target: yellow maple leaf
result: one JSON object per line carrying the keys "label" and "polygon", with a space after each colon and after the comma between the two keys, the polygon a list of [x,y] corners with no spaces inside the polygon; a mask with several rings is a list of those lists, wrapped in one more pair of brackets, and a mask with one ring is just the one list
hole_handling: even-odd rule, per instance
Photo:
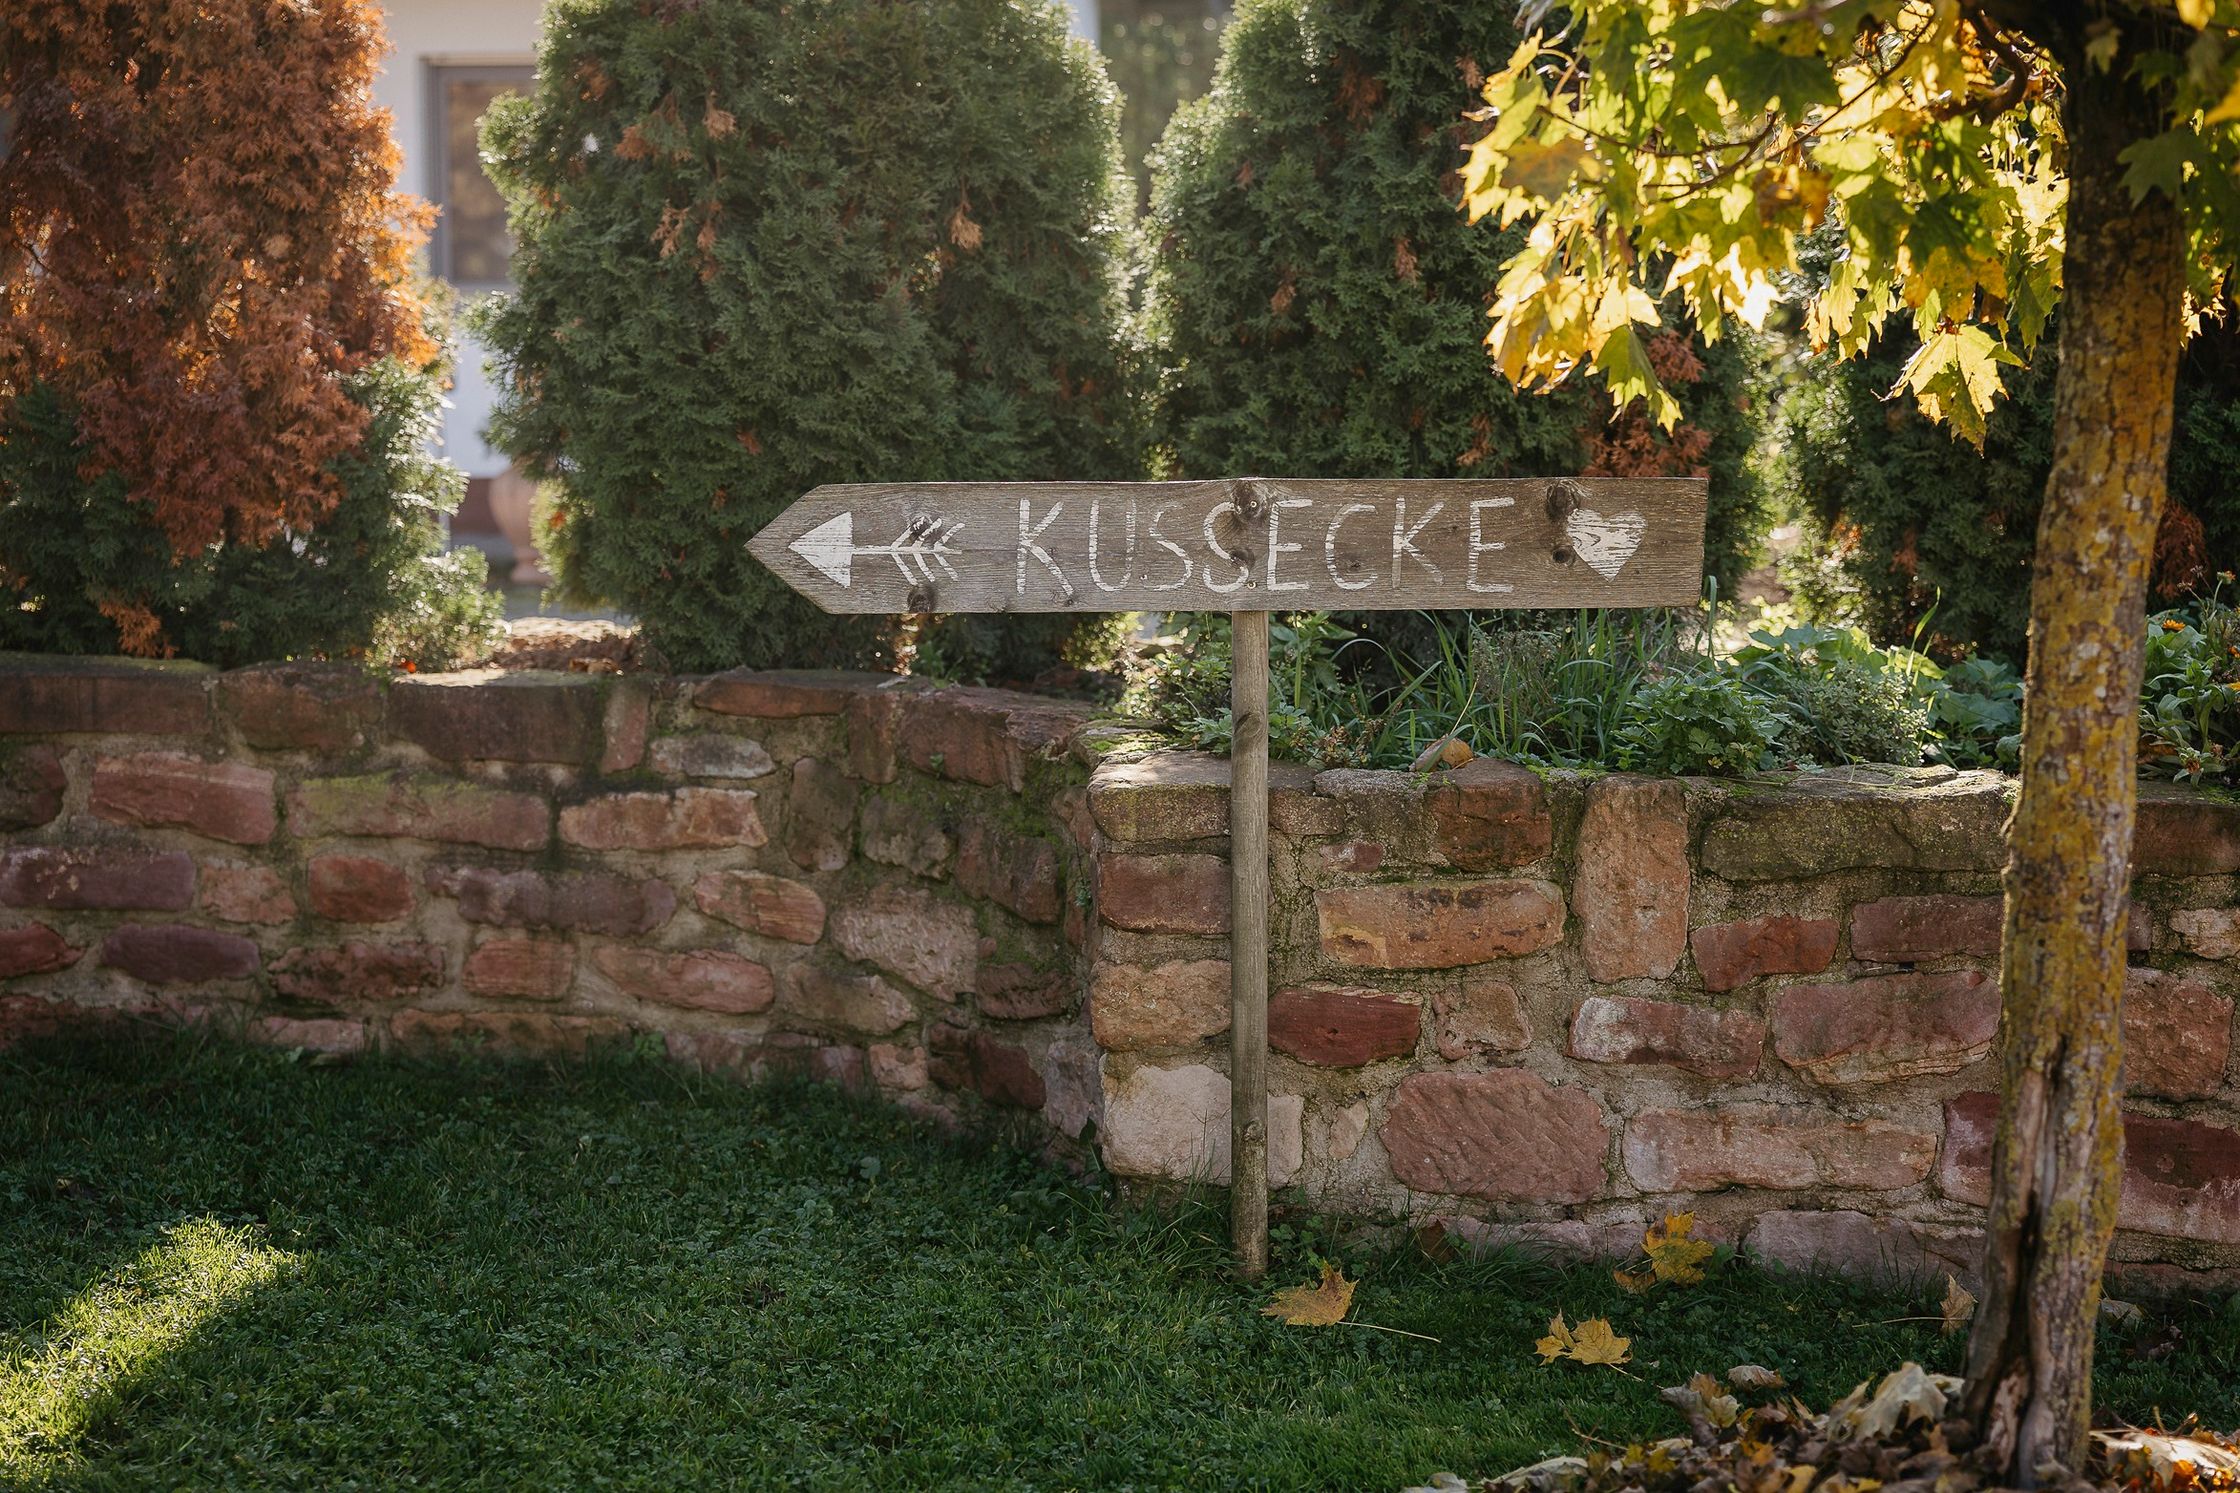
{"label": "yellow maple leaf", "polygon": [[1675,1284],[1694,1284],[1704,1279],[1703,1262],[1715,1254],[1715,1245],[1693,1237],[1695,1214],[1688,1212],[1670,1215],[1644,1232],[1643,1247],[1657,1279]]}
{"label": "yellow maple leaf", "polygon": [[1617,1336],[1606,1319],[1597,1318],[1580,1323],[1574,1333],[1574,1344],[1568,1356],[1582,1363],[1615,1366],[1628,1362],[1630,1339]]}
{"label": "yellow maple leaf", "polygon": [[1324,1264],[1318,1283],[1283,1288],[1277,1291],[1271,1304],[1261,1309],[1263,1313],[1292,1326],[1328,1326],[1342,1322],[1350,1311],[1357,1282],[1345,1279],[1339,1266]]}
{"label": "yellow maple leaf", "polygon": [[1589,1319],[1571,1328],[1560,1313],[1550,1320],[1548,1334],[1537,1341],[1534,1347],[1546,1364],[1564,1357],[1583,1364],[1617,1366],[1629,1361],[1630,1338],[1616,1336],[1607,1319]]}
{"label": "yellow maple leaf", "polygon": [[1976,1298],[1959,1283],[1956,1277],[1948,1272],[1948,1285],[1941,1307],[1942,1333],[1948,1336],[1958,1331],[1972,1319],[1977,1303]]}

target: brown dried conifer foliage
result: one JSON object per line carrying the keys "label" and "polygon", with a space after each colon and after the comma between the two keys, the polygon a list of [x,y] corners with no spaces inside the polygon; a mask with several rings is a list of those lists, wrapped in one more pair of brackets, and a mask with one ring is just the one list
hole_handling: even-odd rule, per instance
{"label": "brown dried conifer foliage", "polygon": [[89,479],[119,473],[180,556],[220,543],[262,544],[315,523],[341,491],[328,463],[359,445],[368,414],[346,394],[343,378],[390,354],[419,365],[433,356],[411,276],[426,209],[392,191],[398,156],[369,86],[386,44],[377,6],[365,0],[10,0],[0,11],[0,428],[23,392],[43,382],[75,410]]}

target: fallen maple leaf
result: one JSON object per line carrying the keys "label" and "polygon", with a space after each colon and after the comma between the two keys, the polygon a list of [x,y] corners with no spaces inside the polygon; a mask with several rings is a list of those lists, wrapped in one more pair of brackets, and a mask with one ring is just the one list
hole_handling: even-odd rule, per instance
{"label": "fallen maple leaf", "polygon": [[1977,1303],[1975,1297],[1960,1284],[1955,1276],[1948,1273],[1948,1285],[1941,1307],[1942,1333],[1948,1336],[1958,1331],[1972,1319]]}
{"label": "fallen maple leaf", "polygon": [[1575,1328],[1568,1326],[1560,1313],[1549,1322],[1548,1335],[1538,1340],[1535,1346],[1544,1363],[1552,1363],[1563,1357],[1585,1364],[1619,1365],[1629,1361],[1630,1339],[1616,1336],[1609,1321],[1599,1318],[1583,1321]]}
{"label": "fallen maple leaf", "polygon": [[1271,1304],[1262,1308],[1262,1312],[1292,1326],[1330,1326],[1342,1322],[1350,1311],[1357,1282],[1345,1279],[1339,1266],[1324,1264],[1318,1283],[1283,1288],[1277,1291]]}
{"label": "fallen maple leaf", "polygon": [[1696,1284],[1704,1279],[1702,1263],[1716,1253],[1716,1246],[1693,1236],[1694,1213],[1672,1214],[1645,1229],[1642,1247],[1648,1266],[1647,1270],[1613,1270],[1613,1278],[1620,1287],[1634,1294],[1645,1293],[1661,1282],[1679,1285]]}
{"label": "fallen maple leaf", "polygon": [[1713,1244],[1693,1237],[1695,1214],[1689,1212],[1670,1215],[1645,1231],[1643,1247],[1657,1278],[1674,1284],[1693,1284],[1705,1279],[1701,1264],[1716,1252]]}

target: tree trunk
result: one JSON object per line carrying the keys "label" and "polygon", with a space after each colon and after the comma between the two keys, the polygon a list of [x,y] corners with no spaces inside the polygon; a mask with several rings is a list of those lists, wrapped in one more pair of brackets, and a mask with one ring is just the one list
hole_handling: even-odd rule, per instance
{"label": "tree trunk", "polygon": [[2119,1101],[2126,905],[2136,806],[2136,736],[2146,584],[2164,490],[2184,287],[2184,236],[2175,205],[2158,193],[2135,205],[2122,182],[2121,150],[2159,131],[2153,102],[2122,77],[2126,63],[2102,72],[2083,62],[2066,70],[2070,185],[2052,466],[2036,543],[2020,793],[2009,831],[2002,974],[2002,1115],[1993,1151],[1982,1298],[1969,1346],[1965,1410],[1999,1455],[2011,1486],[2033,1488],[2054,1465],[2081,1471],[2090,1419],[2091,1371],[2102,1268],[2115,1225],[2122,1147]]}

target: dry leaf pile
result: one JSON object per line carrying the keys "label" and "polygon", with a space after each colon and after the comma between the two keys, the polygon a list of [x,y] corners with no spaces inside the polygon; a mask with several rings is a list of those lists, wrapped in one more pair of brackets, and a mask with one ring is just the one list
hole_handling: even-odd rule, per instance
{"label": "dry leaf pile", "polygon": [[[1686,1493],[1713,1488],[1724,1493],[1977,1493],[1998,1486],[1989,1470],[1999,1463],[1958,1417],[1960,1381],[1908,1362],[1876,1384],[1864,1383],[1824,1414],[1815,1414],[1784,1390],[1779,1374],[1753,1365],[1737,1366],[1722,1380],[1704,1373],[1660,1393],[1686,1417],[1689,1433],[1648,1444],[1551,1459],[1474,1485],[1443,1473],[1419,1493]],[[2047,1493],[2240,1493],[2240,1442],[2188,1426],[2174,1432],[2129,1429],[2093,1432],[2094,1466],[2082,1475],[2059,1473],[2040,1482]]]}

